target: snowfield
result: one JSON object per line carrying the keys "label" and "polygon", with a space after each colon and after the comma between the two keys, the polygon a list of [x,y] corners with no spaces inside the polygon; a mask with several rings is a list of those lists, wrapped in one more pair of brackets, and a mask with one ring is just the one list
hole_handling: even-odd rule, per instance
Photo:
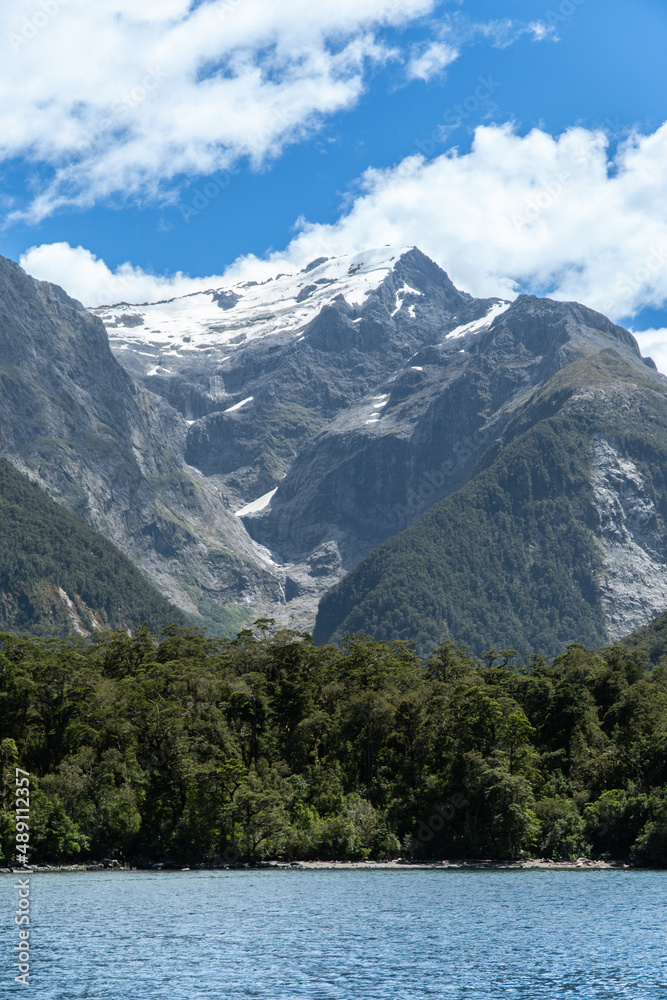
{"label": "snowfield", "polygon": [[[297,274],[282,274],[261,283],[245,282],[227,288],[211,289],[166,301],[136,305],[124,303],[92,310],[105,323],[113,350],[132,350],[135,355],[141,353],[147,358],[146,374],[160,374],[156,359],[185,359],[225,346],[233,351],[238,346],[273,333],[284,332],[296,334],[336,297],[342,295],[351,306],[362,306],[369,292],[377,289],[409,247],[386,247],[330,259],[318,258]],[[421,294],[406,285],[397,295],[398,309],[407,294]]]}

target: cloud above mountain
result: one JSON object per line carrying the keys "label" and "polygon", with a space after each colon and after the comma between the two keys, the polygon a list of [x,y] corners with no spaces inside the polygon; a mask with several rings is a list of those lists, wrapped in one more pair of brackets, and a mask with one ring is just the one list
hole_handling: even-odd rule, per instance
{"label": "cloud above mountain", "polygon": [[[94,0],[20,0],[0,6],[0,37],[5,41],[0,70],[0,160],[26,181],[22,193],[11,183],[0,198],[0,213],[7,221],[37,223],[66,208],[86,209],[106,201],[168,204],[176,199],[180,181],[246,165],[256,169],[273,161],[291,144],[305,140],[331,115],[353,108],[367,89],[370,76],[379,66],[395,62],[404,81],[432,79],[459,57],[461,48],[481,40],[504,47],[530,32],[537,40],[544,36],[534,26],[508,20],[477,25],[440,0],[265,0]],[[404,40],[400,29],[419,25],[420,42]]]}
{"label": "cloud above mountain", "polygon": [[[479,126],[470,151],[461,155],[455,150],[430,159],[417,152],[389,170],[368,170],[360,180],[353,207],[330,226],[302,222],[301,231],[290,245],[289,256],[304,259],[328,247],[333,254],[368,245],[414,243],[445,267],[455,282],[478,295],[512,295],[524,290],[582,301],[616,318],[632,316],[647,306],[659,308],[667,301],[667,124],[651,135],[633,135],[611,152],[607,134],[575,127],[556,137],[537,129],[522,137],[509,126]],[[426,152],[438,147],[432,138],[420,143]]]}
{"label": "cloud above mountain", "polygon": [[508,127],[480,126],[469,153],[451,152],[429,159],[417,152],[391,169],[367,171],[359,181],[348,209],[331,225],[299,220],[297,234],[287,248],[262,259],[244,256],[222,274],[193,279],[182,274],[158,278],[128,264],[113,272],[86,250],[61,243],[30,249],[21,260],[30,273],[62,283],[88,304],[165,296],[250,277],[263,278],[282,270],[301,267],[315,257],[350,253],[381,244],[417,245],[446,269],[457,284],[479,296],[513,296],[523,289],[584,302],[617,319],[633,316],[646,307],[660,308],[667,300],[667,124],[649,136],[634,135],[611,153],[605,133],[575,127],[557,138],[537,129],[522,137]]}
{"label": "cloud above mountain", "polygon": [[244,157],[256,166],[278,155],[285,146],[303,137],[325,116],[350,107],[362,94],[367,67],[395,57],[391,46],[380,38],[382,28],[401,26],[433,10],[436,0],[323,0],[315,5],[308,0],[203,0],[144,0],[140,3],[123,0],[42,0],[23,0],[0,7],[0,35],[5,41],[0,77],[0,162],[23,157],[33,170],[30,207],[13,206],[18,215],[37,222],[65,205],[87,206],[117,194],[139,198],[167,197],[168,182],[178,175],[206,175],[229,167]]}

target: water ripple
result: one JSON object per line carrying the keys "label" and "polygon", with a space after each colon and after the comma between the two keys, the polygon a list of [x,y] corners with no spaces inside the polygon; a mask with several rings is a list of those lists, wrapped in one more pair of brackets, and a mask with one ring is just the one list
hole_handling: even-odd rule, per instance
{"label": "water ripple", "polygon": [[[326,1000],[562,1000],[652,1000],[666,996],[667,873],[650,872],[356,871],[305,871],[41,874],[32,877],[31,1000]],[[15,943],[13,877],[0,878],[2,964],[0,998],[29,993],[13,981],[11,949]]]}

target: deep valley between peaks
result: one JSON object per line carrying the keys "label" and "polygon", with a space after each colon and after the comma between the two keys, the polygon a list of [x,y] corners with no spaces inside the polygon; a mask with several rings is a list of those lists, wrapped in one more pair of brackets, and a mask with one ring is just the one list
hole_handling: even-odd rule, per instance
{"label": "deep valley between peaks", "polygon": [[444,271],[416,248],[386,248],[312,262],[300,272],[152,304],[112,304],[89,312],[55,286],[35,281],[10,262],[0,259],[0,412],[3,456],[117,547],[190,620],[226,635],[258,617],[273,617],[279,625],[313,632],[320,642],[357,631],[417,642],[422,653],[447,638],[477,648],[481,642],[554,654],[574,640],[601,645],[643,625],[667,606],[667,382],[626,331],[583,305],[520,295],[514,302],[475,298],[457,289]]}

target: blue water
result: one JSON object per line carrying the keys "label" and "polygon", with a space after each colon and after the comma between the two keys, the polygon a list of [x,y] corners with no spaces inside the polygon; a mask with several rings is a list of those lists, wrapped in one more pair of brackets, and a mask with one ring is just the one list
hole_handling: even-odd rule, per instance
{"label": "blue water", "polygon": [[642,1000],[667,996],[667,873],[630,871],[294,871],[33,874],[31,881],[32,933],[31,985],[28,989],[13,982],[11,949],[17,941],[12,919],[16,906],[15,876],[0,876],[0,999],[21,995],[42,1000],[188,1000],[252,998],[271,1000],[416,1000],[429,997],[456,1000],[595,998]]}

